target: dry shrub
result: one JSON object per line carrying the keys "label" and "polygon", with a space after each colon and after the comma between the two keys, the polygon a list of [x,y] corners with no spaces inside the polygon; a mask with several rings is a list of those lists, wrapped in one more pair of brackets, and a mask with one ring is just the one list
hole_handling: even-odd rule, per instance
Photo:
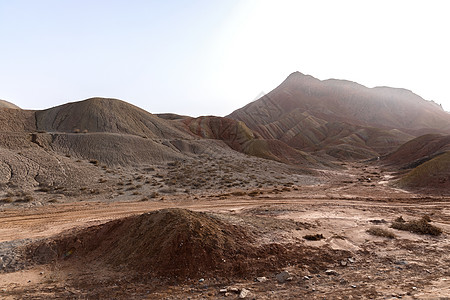
{"label": "dry shrub", "polygon": [[375,236],[384,237],[388,238],[393,239],[396,237],[395,234],[388,230],[378,227],[372,227],[368,229],[367,232],[368,233]]}
{"label": "dry shrub", "polygon": [[158,193],[154,191],[155,192],[153,192],[148,196],[153,199],[154,198],[158,197],[159,195],[159,193]]}
{"label": "dry shrub", "polygon": [[322,234],[315,234],[313,235],[307,235],[303,236],[304,239],[312,241],[317,241],[325,238],[324,237]]}
{"label": "dry shrub", "polygon": [[235,191],[231,193],[233,196],[244,196],[246,193],[242,191]]}
{"label": "dry shrub", "polygon": [[1,200],[0,201],[0,202],[5,203],[12,203],[14,201],[11,197],[7,197]]}
{"label": "dry shrub", "polygon": [[92,159],[88,162],[90,163],[97,166],[99,164],[98,160]]}
{"label": "dry shrub", "polygon": [[397,217],[394,221],[394,222],[399,223],[405,223],[406,221],[402,218],[404,217],[401,216]]}
{"label": "dry shrub", "polygon": [[248,195],[252,197],[254,197],[260,194],[262,194],[262,192],[258,190],[255,190],[248,193]]}
{"label": "dry shrub", "polygon": [[407,231],[420,234],[426,234],[436,236],[440,235],[442,233],[442,229],[433,225],[429,224],[431,220],[429,216],[425,216],[421,218],[407,222],[400,222],[394,221],[390,228],[393,228],[399,230]]}

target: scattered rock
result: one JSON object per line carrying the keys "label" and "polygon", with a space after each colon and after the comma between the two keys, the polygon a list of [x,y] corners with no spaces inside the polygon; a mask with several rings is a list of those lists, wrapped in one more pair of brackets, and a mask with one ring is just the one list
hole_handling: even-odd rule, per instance
{"label": "scattered rock", "polygon": [[265,277],[257,277],[256,280],[258,282],[263,282],[267,281],[267,278]]}
{"label": "scattered rock", "polygon": [[347,261],[343,260],[340,262],[341,267],[342,266],[346,266],[347,265]]}
{"label": "scattered rock", "polygon": [[354,263],[355,261],[355,259],[353,258],[348,258],[348,260],[350,263]]}
{"label": "scattered rock", "polygon": [[239,289],[235,287],[233,287],[229,288],[229,290],[230,292],[239,293]]}
{"label": "scattered rock", "polygon": [[199,279],[199,282],[204,282],[205,280],[206,279],[203,278]]}
{"label": "scattered rock", "polygon": [[334,270],[328,269],[330,270],[326,270],[325,272],[327,276],[328,275],[337,276],[338,274],[338,272]]}
{"label": "scattered rock", "polygon": [[227,293],[228,290],[225,288],[226,289],[221,289],[220,288],[219,293]]}
{"label": "scattered rock", "polygon": [[290,272],[284,271],[276,275],[276,278],[279,283],[283,283],[289,279],[290,278],[292,278],[290,274],[288,273]]}
{"label": "scattered rock", "polygon": [[310,277],[306,275],[306,276],[303,277],[303,279],[308,280],[312,279]]}
{"label": "scattered rock", "polygon": [[249,296],[251,293],[250,291],[244,288],[243,288],[240,293],[239,295],[239,299],[243,299]]}

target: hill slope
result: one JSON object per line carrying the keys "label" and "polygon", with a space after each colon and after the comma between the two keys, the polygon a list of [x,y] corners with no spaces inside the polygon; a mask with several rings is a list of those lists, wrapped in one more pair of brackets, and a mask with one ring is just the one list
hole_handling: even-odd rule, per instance
{"label": "hill slope", "polygon": [[20,109],[20,107],[19,107],[14,104],[7,101],[3,100],[0,99],[0,108],[7,108],[16,109]]}
{"label": "hill slope", "polygon": [[282,141],[274,139],[263,139],[250,129],[243,122],[221,117],[207,116],[209,117],[189,118],[184,118],[182,121],[187,127],[189,131],[198,136],[209,139],[216,139],[224,141],[230,148],[242,153],[258,157],[287,163],[291,163],[304,166],[315,167],[332,166],[333,164],[317,158],[311,155],[293,148]]}
{"label": "hill slope", "polygon": [[428,134],[414,139],[402,145],[395,151],[383,157],[381,161],[388,169],[397,172],[400,170],[396,184],[401,187],[412,190],[419,190],[431,193],[450,194],[450,135]]}

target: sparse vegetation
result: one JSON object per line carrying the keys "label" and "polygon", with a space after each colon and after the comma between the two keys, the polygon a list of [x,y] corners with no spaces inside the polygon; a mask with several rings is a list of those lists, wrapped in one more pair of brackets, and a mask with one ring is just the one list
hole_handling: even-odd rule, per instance
{"label": "sparse vegetation", "polygon": [[155,192],[153,192],[148,196],[153,199],[154,198],[158,197],[159,195],[159,193],[158,193],[154,191]]}
{"label": "sparse vegetation", "polygon": [[248,193],[249,196],[254,197],[262,193],[262,192],[258,190],[255,190]]}
{"label": "sparse vegetation", "polygon": [[0,200],[2,203],[12,203],[14,201],[13,198],[9,197],[5,197],[7,198],[3,198],[2,200]]}
{"label": "sparse vegetation", "polygon": [[311,235],[306,235],[302,237],[305,239],[311,241],[318,241],[322,239],[324,239],[324,238],[323,234],[309,234]]}
{"label": "sparse vegetation", "polygon": [[384,229],[380,227],[372,227],[368,229],[367,232],[368,233],[375,236],[384,237],[388,238],[393,239],[396,237],[395,234],[388,230]]}
{"label": "sparse vegetation", "polygon": [[424,234],[436,236],[440,235],[442,233],[442,229],[431,224],[430,225],[431,220],[429,216],[427,215],[419,219],[413,220],[407,222],[403,221],[403,222],[394,221],[391,226],[391,228],[399,230],[407,231],[419,234]]}

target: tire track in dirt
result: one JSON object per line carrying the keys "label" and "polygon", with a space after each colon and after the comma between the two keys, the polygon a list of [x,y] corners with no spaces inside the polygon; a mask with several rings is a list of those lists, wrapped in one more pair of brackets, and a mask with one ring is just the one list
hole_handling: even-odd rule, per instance
{"label": "tire track in dirt", "polygon": [[[296,197],[291,193],[284,196],[244,198],[210,199],[196,201],[186,200],[173,200],[149,202],[120,202],[108,203],[100,202],[84,204],[81,208],[79,203],[74,203],[55,205],[51,207],[40,207],[27,212],[17,209],[3,212],[0,218],[0,241],[7,241],[16,239],[44,237],[52,235],[73,227],[104,223],[111,220],[160,209],[172,207],[186,208],[197,211],[240,211],[246,209],[269,205],[290,206],[294,205],[299,207],[311,205],[321,205],[337,207],[350,207],[360,209],[399,209],[418,208],[425,209],[436,208],[444,212],[450,210],[450,202],[429,203],[425,202],[404,203],[380,201],[321,199],[305,199]],[[444,218],[439,222],[449,224],[448,218]]]}

